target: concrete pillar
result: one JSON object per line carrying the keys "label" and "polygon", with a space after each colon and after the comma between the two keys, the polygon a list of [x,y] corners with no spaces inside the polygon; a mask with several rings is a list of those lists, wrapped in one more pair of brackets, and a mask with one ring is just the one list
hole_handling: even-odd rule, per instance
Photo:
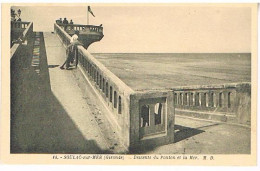
{"label": "concrete pillar", "polygon": [[213,99],[213,107],[217,107],[218,103],[217,100],[218,102],[217,97],[217,93],[215,91],[214,93],[213,96],[214,94]]}
{"label": "concrete pillar", "polygon": [[206,94],[207,93],[203,92],[201,94],[201,105],[202,107],[206,107]]}
{"label": "concrete pillar", "polygon": [[122,114],[122,103],[121,96],[119,96],[118,99],[118,114]]}
{"label": "concrete pillar", "polygon": [[97,70],[96,73],[96,84],[99,85],[99,74]]}
{"label": "concrete pillar", "polygon": [[182,91],[179,95],[179,105],[183,105],[183,94]]}
{"label": "concrete pillar", "polygon": [[99,85],[99,88],[102,89],[102,75],[100,73],[99,78],[99,83],[100,81]]}
{"label": "concrete pillar", "polygon": [[130,95],[130,107],[131,105],[130,112],[130,140],[129,144],[130,146],[130,150],[135,150],[134,148],[139,145],[139,141],[140,133],[139,128],[140,130],[140,126],[139,124],[141,123],[140,120],[139,101],[139,100],[137,96],[135,95]]}
{"label": "concrete pillar", "polygon": [[228,108],[228,91],[224,91],[223,93],[224,97],[222,98],[224,98],[223,102],[223,106],[224,108]]}
{"label": "concrete pillar", "polygon": [[176,93],[174,93],[174,105],[177,105],[178,103],[178,94]]}
{"label": "concrete pillar", "polygon": [[[130,112],[130,149],[133,150],[138,150],[138,147],[146,147],[152,144],[162,145],[174,142],[174,100],[173,93],[169,91],[170,92],[158,92],[146,94],[134,94],[130,95],[130,107],[131,105]],[[167,105],[167,109],[165,110],[164,111],[165,105],[163,105],[163,110],[166,116],[165,116],[167,120],[165,124],[167,125],[160,124],[155,126],[155,122],[154,107],[156,103],[162,103],[162,97],[166,98]],[[150,126],[148,127],[140,127],[141,119],[140,115],[140,110],[141,106],[146,104],[146,103],[149,105],[150,109]],[[155,133],[159,133],[164,130],[165,130],[166,136],[165,134],[163,135],[159,138],[149,136],[151,132],[151,134]],[[144,138],[143,138],[146,134],[148,136]]]}
{"label": "concrete pillar", "polygon": [[206,92],[206,101],[205,99],[206,103],[206,107],[209,107],[209,92]]}
{"label": "concrete pillar", "polygon": [[198,92],[195,92],[195,106],[200,106],[199,100],[200,102],[199,97],[200,97]]}
{"label": "concrete pillar", "polygon": [[94,80],[93,74],[94,70],[93,72],[93,67],[91,63],[90,66],[90,75],[93,80]]}
{"label": "concrete pillar", "polygon": [[106,82],[106,89],[105,87],[106,91],[105,89],[106,96],[107,98],[109,93],[108,89],[108,85],[109,87],[108,82]]}
{"label": "concrete pillar", "polygon": [[114,106],[113,104],[114,108],[117,108],[117,93],[118,92],[114,91]]}
{"label": "concrete pillar", "polygon": [[227,107],[230,108],[231,106],[231,92],[228,92],[227,95]]}
{"label": "concrete pillar", "polygon": [[250,125],[251,123],[251,88],[251,84],[247,84],[249,83],[245,84],[242,84],[237,86],[236,89],[235,107],[235,112],[237,116],[238,122],[242,124],[245,124]]}
{"label": "concrete pillar", "polygon": [[113,105],[113,90],[112,86],[110,86],[109,93],[109,100]]}
{"label": "concrete pillar", "polygon": [[149,125],[150,127],[154,127],[155,125],[155,111],[154,107],[155,109],[155,104],[151,104],[149,105],[150,107],[150,115],[149,119],[150,117],[149,122],[150,124]]}
{"label": "concrete pillar", "polygon": [[105,94],[105,79],[103,77],[102,86],[102,90]]}
{"label": "concrete pillar", "polygon": [[214,107],[214,92],[209,92],[209,102],[208,102],[210,107]]}
{"label": "concrete pillar", "polygon": [[219,95],[218,102],[218,106],[222,108],[223,106],[223,98],[224,100],[223,92],[219,92],[218,97]]}
{"label": "concrete pillar", "polygon": [[189,94],[189,106],[194,106],[194,93],[192,92],[190,93]]}
{"label": "concrete pillar", "polygon": [[188,93],[186,92],[184,93],[183,94],[183,105],[186,105],[184,106],[188,105]]}

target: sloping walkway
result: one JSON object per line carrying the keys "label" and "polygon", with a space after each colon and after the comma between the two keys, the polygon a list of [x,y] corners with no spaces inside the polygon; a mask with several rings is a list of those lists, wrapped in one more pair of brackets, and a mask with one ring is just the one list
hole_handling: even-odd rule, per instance
{"label": "sloping walkway", "polygon": [[[71,70],[60,70],[59,65],[63,63],[65,59],[65,49],[56,35],[51,33],[40,33],[39,66],[36,71],[34,66],[22,66],[25,68],[14,71],[13,75],[20,74],[12,80],[13,97],[12,95],[12,103],[11,136],[11,153],[79,153],[90,154],[121,153],[125,150],[120,144],[117,136],[110,126],[104,115],[106,112],[91,89],[90,85],[84,84],[85,88],[88,92],[82,92],[78,82],[82,78],[75,76],[78,71],[77,69]],[[27,60],[30,60],[26,63],[31,64],[32,57],[22,57]]]}
{"label": "sloping walkway", "polygon": [[[66,51],[64,47],[61,43],[57,35],[50,33],[44,33],[44,36],[50,76],[50,83],[51,89],[54,95],[57,99],[62,105],[69,116],[82,134],[85,139],[92,140],[96,142],[98,147],[102,148],[102,153],[119,153],[124,151],[124,147],[120,146],[119,140],[115,133],[110,126],[104,115],[107,111],[106,110],[96,96],[96,94],[92,91],[91,86],[84,82],[80,76],[78,69],[66,70],[61,70],[57,65],[61,64],[65,61]],[[82,85],[79,84],[83,84],[84,88],[82,90]]]}
{"label": "sloping walkway", "polygon": [[[60,70],[58,65],[63,63],[65,59],[66,54],[65,53],[65,49],[56,35],[48,33],[44,33],[45,44],[49,69],[50,81],[51,90],[54,96],[55,96],[74,123],[79,130],[82,134],[84,138],[94,140],[101,149],[109,149],[108,145],[104,139],[100,134],[99,126],[93,122],[93,118],[90,117],[91,111],[88,106],[90,106],[86,102],[82,97],[82,93],[77,85],[77,81],[70,70]],[[73,139],[73,135],[67,138]],[[73,141],[77,141],[76,139]]]}

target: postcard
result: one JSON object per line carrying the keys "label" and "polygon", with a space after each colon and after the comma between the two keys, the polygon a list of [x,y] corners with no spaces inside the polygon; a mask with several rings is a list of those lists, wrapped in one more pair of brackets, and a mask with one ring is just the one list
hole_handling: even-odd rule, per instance
{"label": "postcard", "polygon": [[159,4],[123,3],[119,4],[55,3],[12,3],[2,5],[2,80],[1,155],[2,163],[15,164],[81,164],[118,165],[159,165],[252,166],[256,165],[257,91],[257,4],[181,4],[175,3]]}

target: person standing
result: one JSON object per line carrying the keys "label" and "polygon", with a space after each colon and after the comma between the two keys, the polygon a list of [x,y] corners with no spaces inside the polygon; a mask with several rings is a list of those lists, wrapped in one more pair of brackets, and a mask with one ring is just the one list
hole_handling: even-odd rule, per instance
{"label": "person standing", "polygon": [[[72,37],[71,36],[70,43],[77,42],[78,42],[79,32],[77,29]],[[78,61],[78,49],[76,48],[74,57],[75,57],[75,64],[75,65],[77,69]],[[71,64],[74,60],[74,58],[72,58],[71,59]]]}
{"label": "person standing", "polygon": [[57,20],[56,21],[57,24],[62,24],[62,18],[61,18]]}
{"label": "person standing", "polygon": [[66,16],[63,21],[64,26],[64,30],[68,29],[67,28],[67,24],[69,24],[67,18],[66,20]]}
{"label": "person standing", "polygon": [[77,47],[78,45],[82,45],[80,42],[76,41],[74,42],[71,43],[71,44],[67,46],[66,53],[67,57],[65,61],[61,66],[60,69],[65,69],[64,67],[66,64],[66,69],[69,69],[70,65],[70,63],[72,59],[76,53]]}
{"label": "person standing", "polygon": [[[72,20],[73,19],[71,19],[69,24],[73,25],[74,24]],[[73,28],[73,26],[70,26],[71,31]]]}
{"label": "person standing", "polygon": [[79,31],[77,29],[72,37],[71,36],[70,43],[78,41],[79,33]]}

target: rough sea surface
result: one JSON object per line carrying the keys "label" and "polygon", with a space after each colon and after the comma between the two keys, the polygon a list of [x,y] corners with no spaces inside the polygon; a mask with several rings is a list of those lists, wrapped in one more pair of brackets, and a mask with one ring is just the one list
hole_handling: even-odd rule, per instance
{"label": "rough sea surface", "polygon": [[95,53],[91,54],[98,59],[102,63],[129,86],[135,90],[163,88],[169,88],[177,86],[197,85],[220,84],[228,83],[247,82],[251,81],[251,53],[226,53],[222,54],[218,53],[205,53],[201,54],[197,53],[184,54],[170,53]]}

